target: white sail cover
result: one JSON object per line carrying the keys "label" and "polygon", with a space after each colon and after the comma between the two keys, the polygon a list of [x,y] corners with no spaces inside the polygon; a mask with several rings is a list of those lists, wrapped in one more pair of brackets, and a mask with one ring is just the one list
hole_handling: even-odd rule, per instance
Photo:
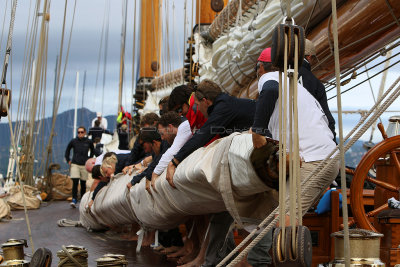
{"label": "white sail cover", "polygon": [[175,189],[170,186],[165,178],[165,172],[160,176],[156,183],[157,192],[153,192],[151,196],[145,189],[145,179],[133,186],[129,193],[126,186],[132,176],[119,174],[105,187],[98,192],[90,213],[85,209],[90,193],[85,193],[80,205],[80,220],[87,229],[101,229],[105,226],[130,224],[136,222],[146,229],[170,229],[185,221],[188,216],[215,213],[228,210],[240,225],[242,217],[259,219],[263,218],[278,206],[278,193],[263,184],[256,174],[249,160],[249,156],[253,149],[251,134],[233,134],[225,138],[216,141],[207,147],[198,149],[182,162],[177,169],[174,178]]}

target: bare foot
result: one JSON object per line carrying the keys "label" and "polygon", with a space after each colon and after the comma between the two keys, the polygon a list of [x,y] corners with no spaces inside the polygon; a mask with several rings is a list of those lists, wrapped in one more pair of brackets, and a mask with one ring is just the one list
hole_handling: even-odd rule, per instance
{"label": "bare foot", "polygon": [[172,247],[163,248],[165,249],[161,250],[161,253],[166,254],[170,254],[176,252],[182,248],[183,247],[174,246],[170,246]]}
{"label": "bare foot", "polygon": [[121,238],[124,239],[132,241],[136,241],[138,240],[138,236],[137,236],[136,232],[131,232],[127,233],[123,235],[121,235]]}
{"label": "bare foot", "polygon": [[191,248],[189,248],[185,246],[184,246],[177,251],[173,253],[167,255],[167,258],[175,258],[183,256],[187,254],[191,251]]}
{"label": "bare foot", "polygon": [[142,242],[142,246],[149,246],[153,243],[155,242],[155,231],[153,231],[145,233],[145,235]]}
{"label": "bare foot", "polygon": [[197,267],[201,266],[204,262],[204,256],[206,256],[201,254],[203,253],[199,253],[197,257],[193,260],[185,264],[180,266],[181,267]]}
{"label": "bare foot", "polygon": [[178,265],[179,266],[185,264],[194,260],[198,254],[199,250],[200,249],[193,249],[192,251],[178,259],[177,263]]}

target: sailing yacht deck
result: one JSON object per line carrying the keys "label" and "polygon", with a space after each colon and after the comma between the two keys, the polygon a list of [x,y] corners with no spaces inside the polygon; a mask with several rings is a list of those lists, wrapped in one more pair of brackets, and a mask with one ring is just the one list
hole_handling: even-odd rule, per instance
{"label": "sailing yacht deck", "polygon": [[[176,262],[167,261],[166,257],[153,251],[150,247],[142,247],[140,253],[135,253],[136,245],[136,241],[129,241],[121,239],[119,234],[114,233],[110,231],[101,233],[87,232],[83,227],[58,227],[56,222],[60,219],[65,218],[73,220],[79,220],[79,209],[71,209],[68,203],[64,201],[53,201],[43,204],[40,209],[28,211],[29,218],[31,225],[33,240],[36,249],[41,247],[45,247],[51,250],[53,255],[53,261],[52,265],[55,267],[59,260],[55,253],[60,250],[62,245],[71,245],[69,244],[84,246],[88,251],[89,257],[88,262],[89,266],[96,266],[95,258],[96,259],[107,253],[122,254],[126,256],[130,266],[176,266]],[[23,211],[12,211],[13,220],[7,221],[0,221],[0,243],[4,243],[9,239],[13,238],[20,239],[27,239],[29,244],[28,232]],[[26,254],[32,254],[31,246],[25,249]],[[30,258],[26,257],[27,261]]]}

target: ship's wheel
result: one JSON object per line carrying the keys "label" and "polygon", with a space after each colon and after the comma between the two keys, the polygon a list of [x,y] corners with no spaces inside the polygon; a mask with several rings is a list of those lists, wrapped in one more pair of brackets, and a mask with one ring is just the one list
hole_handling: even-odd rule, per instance
{"label": "ship's wheel", "polygon": [[[371,218],[378,214],[379,212],[388,208],[387,199],[394,195],[398,200],[400,189],[400,136],[396,136],[388,138],[383,129],[383,125],[378,125],[378,126],[382,133],[384,140],[369,150],[363,157],[357,167],[350,188],[350,199],[351,207],[356,224],[360,228],[371,230],[377,232],[377,230],[371,222]],[[363,201],[363,188],[366,181],[375,184],[374,210],[367,212],[365,210]],[[368,175],[368,174],[371,169],[376,170],[376,179]],[[379,171],[380,167],[383,171]]]}

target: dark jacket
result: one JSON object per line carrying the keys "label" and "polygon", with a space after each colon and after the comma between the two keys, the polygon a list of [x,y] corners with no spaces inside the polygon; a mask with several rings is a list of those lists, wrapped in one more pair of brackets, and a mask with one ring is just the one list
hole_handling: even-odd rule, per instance
{"label": "dark jacket", "polygon": [[118,149],[123,150],[129,150],[129,136],[127,132],[122,130],[118,129],[118,133],[119,143]]}
{"label": "dark jacket", "polygon": [[92,127],[89,129],[88,136],[92,136],[92,140],[96,140],[94,139],[98,137],[101,139],[103,133],[111,134],[110,133],[108,130],[105,130],[101,127]]}
{"label": "dark jacket", "polygon": [[139,137],[138,137],[135,142],[130,154],[130,159],[127,166],[130,165],[135,164],[141,160],[146,156],[146,154],[142,146],[139,141]]}
{"label": "dark jacket", "polygon": [[[68,163],[70,160],[70,151],[73,147],[73,154],[71,163],[79,165],[85,165],[86,161],[90,158],[93,157],[94,151],[94,149],[92,141],[85,137],[81,139],[77,137],[71,140],[68,145],[65,152],[65,158]],[[88,153],[90,149],[90,156],[88,156]]]}
{"label": "dark jacket", "polygon": [[130,160],[130,154],[128,153],[125,154],[116,154],[118,160],[116,165],[115,172],[113,173],[117,174],[121,172],[125,166],[131,165],[129,164]]}
{"label": "dark jacket", "polygon": [[308,61],[304,60],[300,69],[299,70],[299,79],[302,78],[303,87],[307,89],[310,94],[314,96],[314,98],[318,101],[327,117],[328,121],[328,125],[334,136],[334,141],[336,136],[335,129],[335,121],[329,109],[327,101],[326,91],[324,85],[314,75],[311,71],[311,67]]}
{"label": "dark jacket", "polygon": [[147,169],[143,171],[143,172],[133,177],[131,181],[131,184],[134,185],[139,182],[144,177],[146,177],[146,179],[151,180],[153,171],[158,164],[162,156],[170,146],[167,142],[163,140],[161,143],[160,149],[160,153],[157,155],[154,154],[156,153],[152,153],[152,156],[153,160],[147,168]]}
{"label": "dark jacket", "polygon": [[206,122],[180,150],[174,157],[180,162],[197,149],[204,146],[214,137],[218,134],[221,137],[227,136],[234,132],[248,131],[252,124],[254,118],[256,103],[254,100],[236,98],[225,93],[221,93],[216,98],[212,105],[207,109],[208,117]]}

